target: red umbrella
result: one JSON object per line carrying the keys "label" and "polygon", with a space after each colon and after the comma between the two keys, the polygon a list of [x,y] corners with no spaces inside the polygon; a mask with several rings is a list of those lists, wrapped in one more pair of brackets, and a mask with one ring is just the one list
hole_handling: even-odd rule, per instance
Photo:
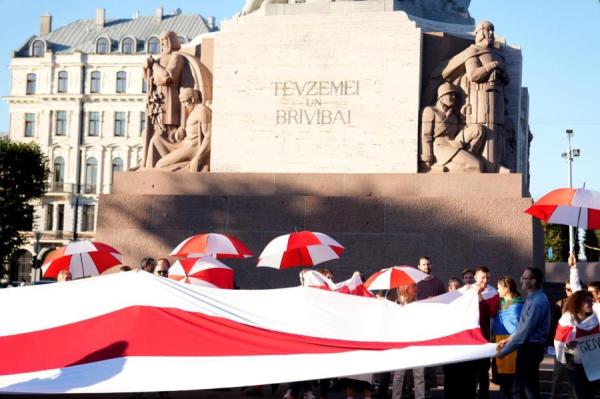
{"label": "red umbrella", "polygon": [[228,258],[246,258],[254,256],[245,245],[235,237],[229,235],[214,233],[206,233],[193,236],[188,238],[179,244],[169,255],[173,256],[191,258],[197,258],[209,255],[219,259]]}
{"label": "red umbrella", "polygon": [[416,283],[428,277],[429,275],[411,266],[394,266],[380,270],[373,274],[364,284],[368,290],[386,290],[405,285]]}
{"label": "red umbrella", "polygon": [[190,284],[216,288],[233,289],[233,270],[209,255],[201,258],[190,258],[178,259],[169,269],[169,278],[178,281]]}
{"label": "red umbrella", "polygon": [[584,189],[580,189],[561,188],[552,191],[545,195],[537,201],[529,208],[525,212],[546,222],[556,224],[570,225],[578,228],[594,230],[600,228],[600,192]]}
{"label": "red umbrella", "polygon": [[322,233],[306,231],[301,231],[277,237],[270,242],[264,249],[259,258],[258,267],[263,266],[284,269],[299,266],[304,266],[309,267],[333,259],[337,259],[344,250],[344,247],[332,238]]}
{"label": "red umbrella", "polygon": [[99,242],[95,242],[87,241],[74,241],[49,253],[42,266],[43,278],[56,278],[61,270],[69,270],[73,276],[73,279],[98,275],[111,267],[122,263],[123,257],[119,251],[109,245]]}

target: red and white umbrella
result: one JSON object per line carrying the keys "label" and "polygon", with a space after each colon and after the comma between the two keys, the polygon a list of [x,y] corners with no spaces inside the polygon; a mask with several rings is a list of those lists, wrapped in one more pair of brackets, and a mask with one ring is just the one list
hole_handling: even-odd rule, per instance
{"label": "red and white umbrella", "polygon": [[537,201],[529,208],[525,212],[548,223],[568,225],[583,229],[589,229],[591,230],[600,229],[600,192],[584,189],[580,189],[561,188],[552,191],[545,195]]}
{"label": "red and white umbrella", "polygon": [[178,259],[169,269],[169,273],[168,278],[190,284],[214,288],[233,289],[234,273],[232,269],[210,256],[206,256],[201,258],[188,258]]}
{"label": "red and white umbrella", "polygon": [[277,237],[270,242],[264,249],[259,258],[258,267],[262,266],[283,269],[299,266],[310,267],[329,260],[338,259],[341,254],[344,250],[343,246],[329,236],[319,232],[301,231]]}
{"label": "red and white umbrella", "polygon": [[61,270],[69,270],[74,279],[99,275],[109,268],[122,263],[123,257],[119,251],[109,245],[99,242],[95,242],[87,241],[74,241],[49,253],[42,265],[42,273],[44,278],[56,278]]}
{"label": "red and white umbrella", "polygon": [[394,266],[380,270],[373,274],[364,284],[368,290],[386,290],[405,285],[416,283],[428,277],[429,275],[411,266]]}
{"label": "red and white umbrella", "polygon": [[209,255],[219,259],[228,258],[246,258],[254,256],[245,245],[235,237],[229,235],[214,233],[206,233],[192,236],[180,243],[169,255],[172,256],[190,258],[197,258]]}

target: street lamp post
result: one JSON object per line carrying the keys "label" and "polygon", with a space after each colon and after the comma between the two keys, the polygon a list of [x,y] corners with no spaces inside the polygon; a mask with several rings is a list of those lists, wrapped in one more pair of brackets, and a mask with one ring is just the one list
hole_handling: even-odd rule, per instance
{"label": "street lamp post", "polygon": [[[35,240],[34,251],[35,253],[33,259],[33,265],[32,282],[37,281],[41,279],[41,267],[40,269],[38,264],[39,260],[38,257],[40,253],[40,241],[43,234],[41,230],[35,230],[34,233]],[[40,270],[40,274],[38,278],[38,269]]]}
{"label": "street lamp post", "polygon": [[[567,159],[568,169],[568,178],[569,188],[573,188],[572,167],[572,163],[574,159],[580,156],[580,149],[573,149],[571,146],[571,139],[574,133],[572,129],[567,129],[566,132],[568,140],[568,151],[561,154],[563,158]],[[569,226],[569,245],[571,254],[574,250],[575,229],[573,226]]]}

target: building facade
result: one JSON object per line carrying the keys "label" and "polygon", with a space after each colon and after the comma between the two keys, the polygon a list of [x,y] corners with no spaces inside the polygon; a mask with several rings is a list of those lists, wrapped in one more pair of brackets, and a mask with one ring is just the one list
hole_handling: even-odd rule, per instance
{"label": "building facade", "polygon": [[135,15],[132,19],[106,20],[104,8],[96,10],[96,19],[81,19],[53,31],[51,15],[42,15],[40,21],[40,33],[32,37],[14,53],[9,67],[11,75],[11,93],[5,99],[9,105],[9,138],[16,141],[37,142],[48,157],[51,174],[47,192],[36,207],[36,223],[28,244],[18,255],[11,267],[10,279],[16,281],[30,278],[32,257],[44,248],[53,248],[76,238],[94,238],[98,194],[110,193],[113,174],[136,166],[142,157],[142,134],[145,122],[146,85],[142,75],[142,65],[149,56],[160,53],[160,33],[168,30],[175,31],[184,46],[198,36],[215,30],[214,18],[182,14],[180,9],[171,14],[165,14],[161,6],[152,17]]}

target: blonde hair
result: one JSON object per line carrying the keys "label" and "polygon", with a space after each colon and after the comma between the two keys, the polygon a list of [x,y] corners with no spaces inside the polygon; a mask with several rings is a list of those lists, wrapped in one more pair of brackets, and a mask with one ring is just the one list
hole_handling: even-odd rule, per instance
{"label": "blonde hair", "polygon": [[57,276],[57,282],[61,282],[68,281],[72,280],[72,275],[70,271],[66,269],[60,270]]}

